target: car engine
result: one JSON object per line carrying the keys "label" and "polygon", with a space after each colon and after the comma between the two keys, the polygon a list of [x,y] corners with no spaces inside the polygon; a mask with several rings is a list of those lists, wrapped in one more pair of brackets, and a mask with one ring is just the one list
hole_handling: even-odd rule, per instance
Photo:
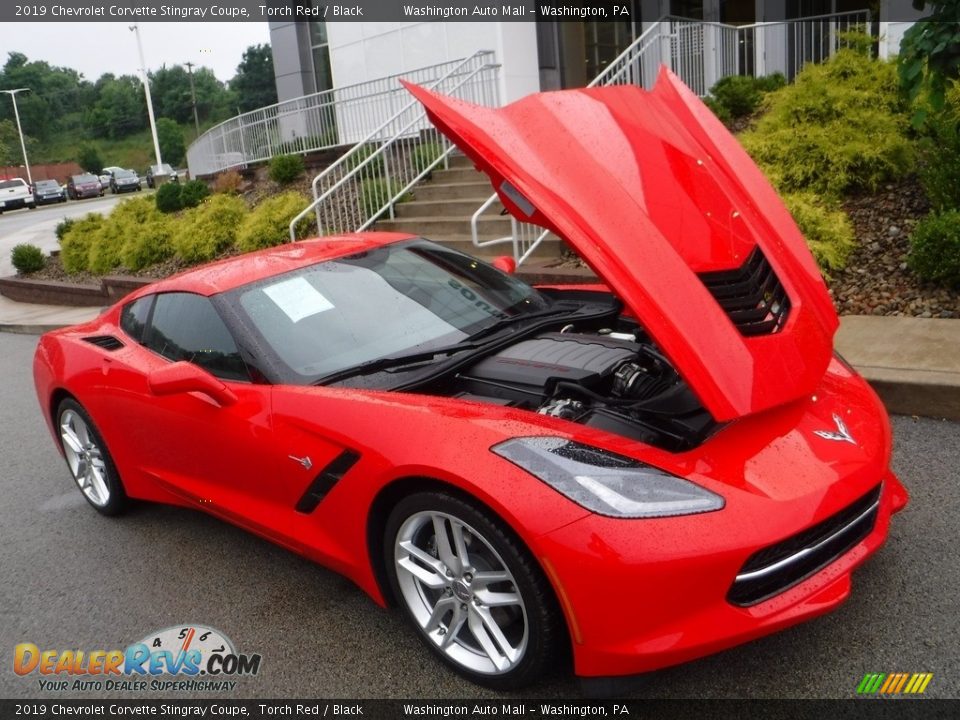
{"label": "car engine", "polygon": [[655,445],[673,451],[680,451],[696,446],[718,427],[669,362],[642,333],[619,332],[603,329],[593,332],[574,332],[568,327],[564,331],[545,333],[515,344],[483,359],[458,373],[455,395],[465,399],[487,401],[534,410],[542,414],[569,420]]}

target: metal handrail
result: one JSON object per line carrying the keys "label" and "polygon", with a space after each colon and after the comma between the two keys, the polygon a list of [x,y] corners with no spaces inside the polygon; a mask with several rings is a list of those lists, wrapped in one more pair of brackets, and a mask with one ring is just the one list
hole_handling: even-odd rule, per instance
{"label": "metal handrail", "polygon": [[[680,33],[685,29],[696,29],[702,33],[706,27],[720,35],[725,34],[734,38],[736,48],[719,53],[721,64],[714,80],[731,75],[744,73],[747,69],[741,65],[739,46],[753,33],[752,41],[756,42],[756,33],[779,26],[812,28],[819,23],[832,23],[826,52],[832,56],[837,44],[836,28],[862,26],[872,35],[870,10],[859,10],[850,12],[826,14],[784,21],[763,22],[739,26],[667,15],[658,20],[637,38],[586,86],[595,87],[624,83],[635,83],[645,87],[655,82],[656,70],[664,59],[662,54],[652,65],[653,72],[644,73],[644,54],[657,43],[667,40],[672,43],[681,40]],[[514,256],[518,266],[528,258],[548,235],[550,231],[513,219],[510,236],[485,240],[479,239],[479,218],[499,197],[494,192],[471,216],[471,239],[475,248],[509,242],[513,244]],[[693,88],[702,96],[707,92],[705,72],[701,71],[697,77],[700,87]],[[808,61],[803,57],[794,56],[794,70],[797,71]],[[680,51],[671,45],[667,65],[673,63]],[[749,74],[756,74],[756,64],[750,64]],[[822,40],[818,52],[823,60],[824,50]],[[683,66],[683,58],[677,58],[676,62]],[[633,69],[632,77],[625,77]],[[695,85],[687,78],[688,85]],[[536,239],[529,240],[536,233]]]}
{"label": "metal handrail", "polygon": [[[391,113],[401,97],[405,103],[406,98],[397,80],[402,77],[423,84],[430,83],[447,73],[456,71],[465,61],[458,59],[368,81],[339,87],[284,101],[243,113],[217,124],[199,136],[188,148],[187,160],[192,176],[199,176],[270,159],[274,155],[284,153],[304,153],[351,145],[368,134],[368,128],[380,122],[386,108]],[[493,51],[480,51],[488,53],[493,59]]]}
{"label": "metal handrail", "polygon": [[[383,166],[386,171],[391,159],[398,163],[402,160],[394,150],[398,149],[405,154],[411,152],[418,143],[411,138],[417,127],[425,130],[430,127],[425,110],[417,99],[412,99],[312,180],[311,190],[315,200],[290,221],[289,230],[291,241],[296,241],[296,228],[312,210],[315,214],[318,231],[324,231],[320,205],[339,191],[363,191],[362,181],[380,179],[376,168]],[[341,231],[365,229],[386,212],[393,213],[393,206],[420,180],[425,177],[442,162],[446,162],[453,148],[445,138],[437,138],[444,149],[438,157],[414,174],[414,180],[406,180],[409,168],[398,168],[398,175],[404,182],[402,189],[394,193],[390,171],[385,172],[382,179],[388,184],[385,193],[376,192],[372,202],[378,203],[377,208],[359,207],[359,218],[343,216],[343,208],[336,208],[335,230]],[[436,89],[449,80],[455,84],[445,92],[454,94],[483,73],[500,68],[487,60],[493,57],[492,51],[479,51],[425,85],[431,89]],[[323,192],[319,191],[320,184],[340,173],[344,172]]]}

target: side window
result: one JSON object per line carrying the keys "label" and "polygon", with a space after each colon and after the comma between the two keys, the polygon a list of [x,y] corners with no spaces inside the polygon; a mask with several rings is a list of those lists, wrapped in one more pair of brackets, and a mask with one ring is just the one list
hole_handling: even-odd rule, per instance
{"label": "side window", "polygon": [[155,296],[149,295],[124,306],[121,313],[120,320],[120,327],[125,333],[138,342],[142,342],[145,327],[148,319],[150,308]]}
{"label": "side window", "polygon": [[248,381],[249,377],[245,364],[231,335],[209,299],[205,297],[189,293],[158,294],[150,328],[144,343],[151,350],[173,361],[183,360],[194,363],[221,379]]}

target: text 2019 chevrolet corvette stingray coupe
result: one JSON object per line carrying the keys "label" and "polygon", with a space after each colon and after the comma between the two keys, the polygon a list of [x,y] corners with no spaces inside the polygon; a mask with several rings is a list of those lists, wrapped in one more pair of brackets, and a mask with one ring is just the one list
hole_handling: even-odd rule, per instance
{"label": "text 2019 chevrolet corvette stingray coupe", "polygon": [[666,71],[652,92],[629,87],[538,94],[500,109],[478,108],[410,85],[436,126],[488,175],[511,214],[551,229],[575,248],[605,284],[535,289],[480,261],[417,237],[372,233],[305,241],[223,261],[144,287],[88,323],[44,335],[35,357],[36,388],[48,425],[84,497],[101,513],[116,514],[130,497],[198,508],[255,532],[348,576],[379,604],[399,604],[437,657],[476,682],[495,687],[521,687],[565,657],[582,677],[638,673],[689,660],[809,619],[839,605],[850,592],[852,571],[884,543],[892,514],[907,505],[907,494],[890,468],[891,436],[885,411],[867,384],[831,350],[838,321],[814,261],[790,216],[758,169],[697,98]]}

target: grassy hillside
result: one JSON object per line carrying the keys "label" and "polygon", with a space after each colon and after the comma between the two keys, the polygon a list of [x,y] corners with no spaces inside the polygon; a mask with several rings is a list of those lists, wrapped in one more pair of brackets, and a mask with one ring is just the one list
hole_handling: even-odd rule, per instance
{"label": "grassy hillside", "polygon": [[[81,145],[91,145],[96,148],[104,166],[119,166],[133,169],[142,173],[153,161],[154,157],[152,136],[148,129],[114,140],[104,138],[92,139],[79,130],[62,132],[47,141],[37,142],[30,151],[30,161],[37,164],[76,161]],[[188,146],[197,137],[193,124],[180,125],[184,135],[185,146]],[[208,128],[201,124],[201,132]]]}

